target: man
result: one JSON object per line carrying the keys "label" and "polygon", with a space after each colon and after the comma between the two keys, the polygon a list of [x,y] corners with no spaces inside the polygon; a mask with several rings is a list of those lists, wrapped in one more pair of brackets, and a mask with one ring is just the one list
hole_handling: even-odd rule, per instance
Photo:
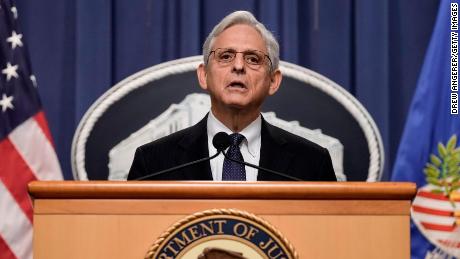
{"label": "man", "polygon": [[[309,141],[289,133],[267,123],[260,114],[262,104],[267,96],[275,94],[280,85],[282,77],[279,67],[279,45],[272,34],[247,11],[237,11],[224,18],[213,30],[207,38],[203,46],[203,55],[204,63],[197,68],[199,85],[211,95],[211,110],[205,118],[196,125],[140,147],[136,150],[135,157],[128,176],[128,180],[134,180],[146,175],[213,155],[217,152],[212,143],[213,135],[223,131],[230,135],[232,143],[226,152],[230,157],[292,176],[299,179],[311,181],[336,181],[330,157],[327,150]],[[290,180],[285,177],[259,170],[233,162],[221,154],[215,159],[179,170],[149,178],[149,180],[235,180],[239,181],[282,180]]]}

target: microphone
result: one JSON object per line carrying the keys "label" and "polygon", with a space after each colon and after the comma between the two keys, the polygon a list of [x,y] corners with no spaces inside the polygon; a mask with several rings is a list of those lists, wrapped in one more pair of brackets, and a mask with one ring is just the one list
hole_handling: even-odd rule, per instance
{"label": "microphone", "polygon": [[207,157],[187,163],[180,165],[167,169],[147,175],[134,179],[135,180],[143,180],[152,177],[171,172],[190,166],[203,162],[214,159],[216,157],[227,148],[229,147],[231,143],[228,134],[227,134],[223,132],[219,132],[214,136],[212,141],[213,145],[217,150],[217,153],[210,157]]}
{"label": "microphone", "polygon": [[[248,163],[244,161],[240,161],[229,157],[224,150],[226,149],[226,148],[222,150],[222,152],[226,159],[228,159],[231,161],[260,170],[265,172],[268,173],[287,178],[288,179],[296,181],[303,181],[303,180],[286,174],[278,172],[258,166]],[[228,145],[226,147],[230,146],[231,140],[230,142],[230,137],[227,133],[223,132],[221,132],[217,133],[222,135],[223,138],[225,134],[226,139],[227,137]]]}
{"label": "microphone", "polygon": [[224,132],[218,132],[214,137],[212,142],[214,147],[216,148],[218,152],[222,152],[231,145],[231,141],[228,134]]}

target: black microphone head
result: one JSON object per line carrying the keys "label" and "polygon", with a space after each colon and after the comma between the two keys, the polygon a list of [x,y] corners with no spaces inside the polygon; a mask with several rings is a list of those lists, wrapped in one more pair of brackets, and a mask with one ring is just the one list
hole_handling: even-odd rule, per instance
{"label": "black microphone head", "polygon": [[224,150],[231,145],[231,142],[228,134],[224,132],[218,132],[213,138],[213,146],[218,150],[216,151],[220,152]]}

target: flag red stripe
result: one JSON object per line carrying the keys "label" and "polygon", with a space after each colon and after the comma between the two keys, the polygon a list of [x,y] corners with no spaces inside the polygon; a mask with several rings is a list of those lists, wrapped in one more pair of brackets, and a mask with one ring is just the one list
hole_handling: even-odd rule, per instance
{"label": "flag red stripe", "polygon": [[452,232],[456,227],[455,225],[445,225],[435,224],[431,223],[421,222],[425,229],[430,230],[444,231],[448,232]]}
{"label": "flag red stripe", "polygon": [[416,205],[413,205],[412,208],[414,211],[427,214],[431,214],[439,216],[452,216],[454,215],[453,211],[449,211],[434,209],[424,207]]}
{"label": "flag red stripe", "polygon": [[16,257],[11,250],[8,245],[5,241],[0,234],[0,258],[3,259],[17,259]]}
{"label": "flag red stripe", "polygon": [[34,117],[35,120],[50,143],[54,147],[53,139],[52,138],[48,125],[45,115],[43,111],[39,111]]}
{"label": "flag red stripe", "polygon": [[445,195],[430,192],[426,191],[419,191],[417,194],[417,196],[419,196],[432,199],[447,201],[449,201],[448,197],[444,196]]}
{"label": "flag red stripe", "polygon": [[32,204],[27,189],[27,184],[32,181],[37,179],[28,166],[12,144],[8,138],[6,138],[0,142],[0,163],[2,166],[2,173],[0,174],[0,178],[4,184],[31,222],[32,222],[33,214]]}

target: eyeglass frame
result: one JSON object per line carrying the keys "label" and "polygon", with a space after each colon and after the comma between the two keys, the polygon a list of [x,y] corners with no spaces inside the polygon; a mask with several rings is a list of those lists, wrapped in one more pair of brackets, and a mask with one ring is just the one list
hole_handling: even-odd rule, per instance
{"label": "eyeglass frame", "polygon": [[235,54],[235,56],[233,60],[228,62],[229,63],[233,62],[235,60],[236,56],[236,54],[241,53],[243,54],[243,59],[245,60],[245,64],[248,65],[249,65],[244,58],[244,53],[251,52],[249,51],[254,51],[262,53],[269,61],[270,62],[270,66],[269,67],[271,72],[273,69],[273,65],[271,60],[268,54],[267,54],[262,51],[258,50],[254,50],[236,51],[235,49],[229,48],[217,48],[215,49],[210,51],[209,55],[208,55],[206,64],[210,63],[209,62],[209,57],[214,53],[215,56],[216,51],[220,49],[225,50],[232,50]]}

